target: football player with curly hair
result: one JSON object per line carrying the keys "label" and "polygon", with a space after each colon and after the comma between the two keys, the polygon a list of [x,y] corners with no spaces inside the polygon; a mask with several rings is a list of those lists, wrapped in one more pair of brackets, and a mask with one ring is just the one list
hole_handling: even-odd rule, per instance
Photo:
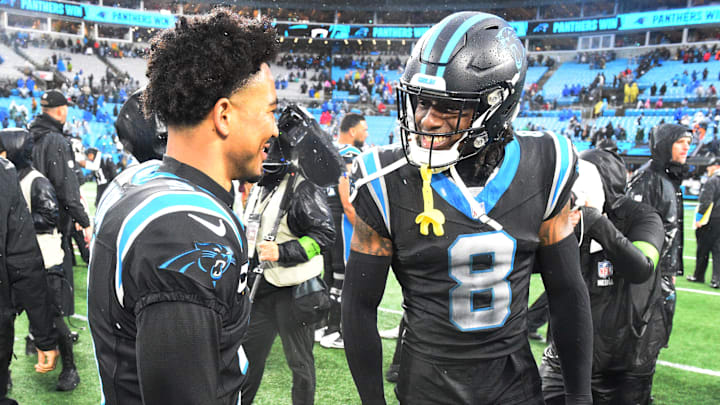
{"label": "football player with curly hair", "polygon": [[167,147],[161,163],[153,160],[121,173],[107,189],[97,209],[88,283],[89,320],[101,382],[103,403],[112,404],[172,403],[177,404],[239,404],[241,387],[248,362],[241,345],[247,330],[250,308],[247,291],[248,253],[244,228],[232,210],[232,180],[259,179],[270,138],[279,135],[274,115],[278,103],[269,65],[277,51],[276,33],[269,21],[245,19],[227,9],[218,8],[206,16],[180,17],[174,28],[162,32],[152,40],[147,71],[149,82],[143,96],[146,116],[159,119],[167,125]]}

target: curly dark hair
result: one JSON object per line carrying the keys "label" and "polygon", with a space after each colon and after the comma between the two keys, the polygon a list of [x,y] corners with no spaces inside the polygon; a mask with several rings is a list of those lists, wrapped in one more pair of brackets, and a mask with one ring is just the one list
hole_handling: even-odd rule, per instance
{"label": "curly dark hair", "polygon": [[251,19],[235,14],[226,8],[216,8],[209,14],[191,17],[179,17],[175,27],[161,32],[152,39],[146,75],[149,81],[144,93],[143,101],[145,114],[149,117],[154,113],[167,124],[173,126],[193,126],[199,124],[208,114],[218,99],[229,96],[243,86],[251,76],[258,72],[263,63],[268,63],[274,59],[278,50],[277,34],[268,19]]}

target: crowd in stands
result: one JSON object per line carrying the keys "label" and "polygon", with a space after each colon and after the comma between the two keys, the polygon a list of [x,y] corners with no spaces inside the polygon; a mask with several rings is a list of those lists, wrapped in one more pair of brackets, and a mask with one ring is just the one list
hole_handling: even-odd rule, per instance
{"label": "crowd in stands", "polygon": [[585,64],[585,63],[589,64],[591,69],[604,69],[607,62],[616,60],[616,55],[614,51],[602,51],[600,52],[578,52],[575,57],[577,63]]}
{"label": "crowd in stands", "polygon": [[49,34],[33,35],[26,32],[18,31],[8,32],[2,29],[0,32],[0,39],[4,43],[12,47],[26,48],[30,47],[45,48],[61,51],[66,51],[72,54],[95,54],[101,57],[105,56],[118,58],[127,57],[141,57],[144,55],[146,48],[126,43],[108,42],[107,40],[99,41],[86,36],[81,39],[61,38],[52,38]]}
{"label": "crowd in stands", "polygon": [[[285,53],[279,57],[277,64],[289,71],[279,74],[276,78],[276,89],[285,89],[292,83],[299,83],[300,94],[309,97],[311,106],[317,106],[330,96],[339,104],[347,105],[348,102],[358,102],[370,108],[366,113],[385,115],[390,113],[388,106],[395,104],[395,95],[396,79],[402,72],[403,62],[398,55],[382,57],[378,55],[371,55],[355,57],[344,55],[337,56],[332,59],[332,71],[329,56],[306,54]],[[329,121],[333,123],[337,112],[335,108],[328,109],[324,104],[322,112],[329,111],[332,117]]]}
{"label": "crowd in stands", "polygon": [[528,55],[528,67],[540,66],[544,66],[551,67],[555,64],[556,60],[552,57],[541,54],[536,55],[538,56]]}

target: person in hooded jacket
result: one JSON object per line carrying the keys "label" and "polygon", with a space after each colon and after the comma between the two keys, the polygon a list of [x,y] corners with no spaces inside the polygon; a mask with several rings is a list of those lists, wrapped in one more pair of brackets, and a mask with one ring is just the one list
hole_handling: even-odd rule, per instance
{"label": "person in hooded jacket", "polygon": [[13,164],[3,157],[5,149],[0,140],[0,218],[0,405],[17,405],[16,401],[7,397],[10,381],[9,365],[13,356],[14,332],[14,320],[20,308],[25,309],[31,326],[36,332],[38,362],[35,366],[36,372],[45,373],[54,369],[58,354],[56,347],[56,334],[51,307],[47,292],[46,277],[30,214],[20,189],[16,170]]}
{"label": "person in hooded jacket", "polygon": [[[74,171],[77,164],[70,144],[63,134],[63,126],[66,120],[68,112],[68,102],[64,95],[58,90],[48,90],[41,98],[42,113],[30,124],[29,129],[34,141],[33,154],[34,167],[47,178],[55,189],[59,207],[59,228],[62,238],[64,255],[63,264],[64,275],[71,288],[74,288],[72,265],[73,254],[71,238],[74,219],[84,230],[86,241],[90,236],[90,221],[81,201],[80,191],[77,176]],[[68,316],[74,313],[73,293],[64,295],[62,308],[64,315]]]}
{"label": "person in hooded jacket", "polygon": [[[664,240],[662,222],[657,212],[650,206],[632,200],[625,196],[626,172],[623,160],[614,150],[592,149],[580,153],[580,158],[596,167],[605,201],[600,203],[602,211],[588,205],[579,207],[575,214],[579,223],[574,227],[580,243],[582,272],[589,291],[593,324],[593,371],[591,383],[594,404],[645,404],[649,403],[653,367],[647,367],[647,358],[656,358],[658,352],[648,353],[645,345],[639,344],[647,328],[649,302],[658,295],[660,278],[655,271]],[[547,404],[563,404],[564,387],[559,360],[552,343],[545,351],[541,368],[544,395]]]}
{"label": "person in hooded jacket", "polygon": [[[32,154],[33,142],[32,137],[26,129],[5,129],[0,132],[0,139],[5,147],[8,159],[15,165],[20,183],[21,190],[30,210],[35,231],[46,271],[49,289],[54,308],[54,322],[58,332],[58,341],[63,369],[58,379],[57,390],[62,391],[69,391],[75,389],[80,381],[74,361],[73,350],[73,339],[70,331],[62,317],[60,308],[62,293],[62,272],[63,253],[61,245],[61,237],[57,230],[58,212],[58,207],[54,189],[48,180],[32,166]],[[36,333],[31,324],[31,332]]]}
{"label": "person in hooded jacket", "polygon": [[[676,124],[662,124],[654,128],[650,137],[651,159],[637,170],[630,181],[626,195],[633,200],[648,204],[658,211],[663,222],[665,240],[657,268],[661,278],[659,288],[661,294],[651,311],[648,329],[641,339],[648,346],[648,352],[659,352],[660,347],[666,347],[671,333],[676,302],[675,283],[675,275],[683,275],[683,201],[680,186],[688,171],[686,161],[692,138],[692,132],[688,127]],[[648,365],[654,367],[657,357],[647,359]]]}

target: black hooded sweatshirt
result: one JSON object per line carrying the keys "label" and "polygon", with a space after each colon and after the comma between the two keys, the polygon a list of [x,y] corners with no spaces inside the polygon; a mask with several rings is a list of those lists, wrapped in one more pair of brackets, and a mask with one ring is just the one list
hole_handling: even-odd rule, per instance
{"label": "black hooded sweatshirt", "polygon": [[[635,201],[625,196],[626,172],[624,162],[615,152],[599,149],[583,151],[580,158],[596,165],[602,181],[605,198],[604,211],[608,217],[600,216],[596,209],[583,206],[584,233],[580,250],[583,276],[588,286],[594,330],[593,373],[632,370],[644,363],[645,354],[634,338],[643,334],[647,321],[649,302],[654,293],[659,279],[654,271],[664,241],[663,224],[656,210],[646,204]],[[591,239],[599,242],[603,250],[591,253]]]}
{"label": "black hooded sweatshirt", "polygon": [[671,161],[673,144],[682,137],[691,136],[688,128],[684,126],[675,124],[662,124],[655,129],[651,138],[651,159],[638,170],[631,180],[628,187],[627,196],[636,201],[647,203],[658,211],[663,221],[665,233],[665,242],[658,267],[663,275],[670,276],[683,273],[683,203],[680,185],[687,172],[687,165]]}
{"label": "black hooded sweatshirt", "polygon": [[74,171],[76,164],[70,144],[62,134],[63,124],[43,112],[30,125],[29,129],[32,135],[35,144],[33,148],[33,163],[36,169],[48,179],[55,189],[60,209],[61,224],[59,228],[62,233],[68,232],[69,228],[68,215],[84,228],[90,225],[89,218],[81,202],[80,190],[77,176]]}

